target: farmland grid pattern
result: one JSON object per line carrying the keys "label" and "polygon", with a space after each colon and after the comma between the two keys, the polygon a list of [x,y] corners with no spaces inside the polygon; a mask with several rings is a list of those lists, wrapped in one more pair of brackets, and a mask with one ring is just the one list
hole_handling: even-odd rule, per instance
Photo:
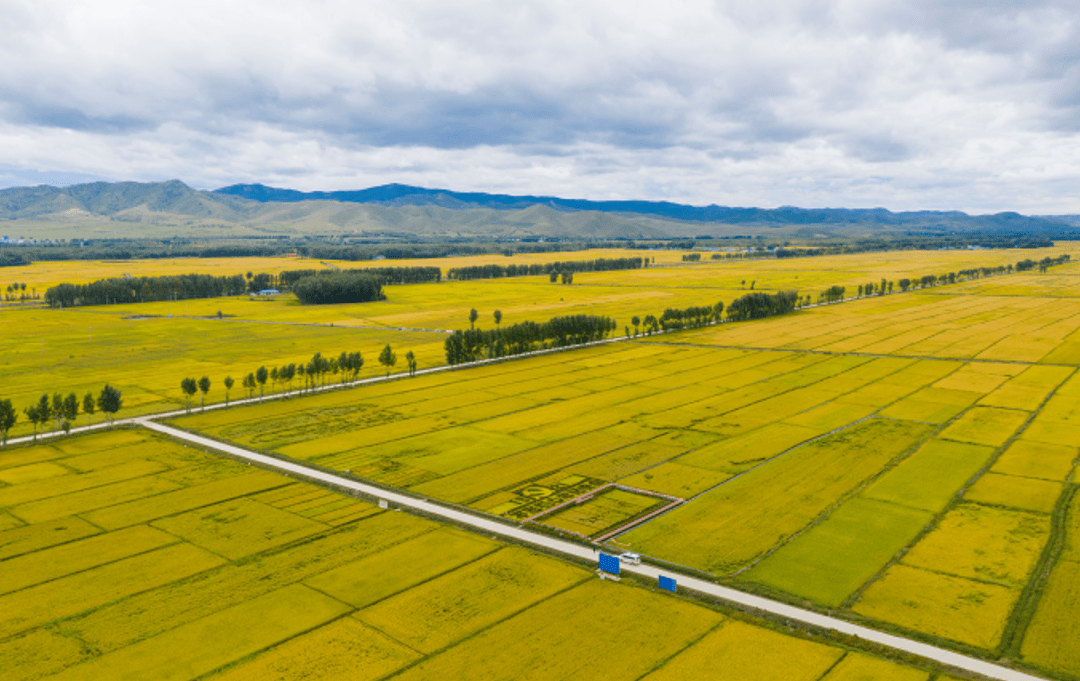
{"label": "farmland grid pattern", "polygon": [[[691,501],[622,536],[636,549],[714,572],[734,567],[743,587],[755,588],[760,568],[770,567],[770,579],[818,610],[833,597],[816,591],[813,579],[790,583],[791,567],[829,549],[831,528],[856,528],[889,508],[891,525],[870,578],[853,574],[855,588],[840,595],[843,606],[897,631],[980,655],[1018,651],[1035,666],[1062,672],[1072,662],[1049,658],[1034,645],[1050,631],[1049,593],[1077,560],[1068,550],[1043,563],[1037,559],[1077,524],[1067,505],[1074,486],[1077,399],[1080,389],[1074,369],[1080,358],[1080,310],[1063,281],[1076,278],[1074,265],[1051,277],[1023,275],[1004,282],[981,280],[892,300],[887,296],[754,324],[713,327],[683,332],[676,343],[666,334],[566,353],[538,354],[521,363],[484,365],[456,375],[427,370],[416,382],[362,381],[363,395],[322,390],[300,401],[272,399],[250,410],[209,409],[179,422],[218,438],[216,449],[238,444],[330,468],[490,512],[510,504],[520,486],[556,484],[564,476],[594,476],[660,493],[675,492]],[[784,506],[772,506],[786,522],[769,528],[778,538],[741,554],[685,551],[719,526],[707,518],[769,479],[787,475],[821,485],[822,495],[797,516]],[[25,498],[20,512],[40,523],[102,503],[126,505],[131,495],[172,495],[183,505],[185,479],[159,473],[153,485],[116,479],[107,490],[74,490],[61,502]],[[933,618],[939,603],[925,601],[915,619],[896,605],[919,592],[943,594],[970,608],[963,619],[984,621],[992,629],[970,630]],[[845,476],[827,472],[814,457],[823,449],[866,462],[868,442],[895,439],[898,447]],[[310,494],[288,507],[320,510],[324,525],[357,520],[340,500]],[[951,537],[961,531],[1007,547],[1008,558],[994,563],[970,554]],[[912,473],[931,465],[948,472],[939,488],[912,495]],[[1049,592],[1040,601],[1024,595],[1037,562]],[[213,537],[198,537],[205,550],[223,559],[245,547],[212,549]],[[62,475],[46,464],[27,464],[26,477]],[[1040,288],[1013,305],[1008,286]],[[304,521],[281,522],[282,536],[305,531]],[[935,557],[940,545],[954,546],[947,568]],[[1035,455],[1057,464],[1033,474]],[[244,413],[259,413],[259,428],[246,427]],[[479,442],[491,447],[478,458],[468,447]],[[358,447],[352,424],[362,425],[366,438]],[[310,420],[311,412],[325,412],[334,421]],[[101,523],[119,522],[115,516],[98,512]],[[165,427],[140,418],[135,422],[155,430]],[[179,519],[170,531],[192,533]],[[290,435],[299,416],[310,424]],[[260,497],[273,508],[273,488]],[[424,441],[437,441],[439,453],[423,447]],[[698,639],[712,641],[724,626]],[[244,503],[224,513],[244,513]]]}

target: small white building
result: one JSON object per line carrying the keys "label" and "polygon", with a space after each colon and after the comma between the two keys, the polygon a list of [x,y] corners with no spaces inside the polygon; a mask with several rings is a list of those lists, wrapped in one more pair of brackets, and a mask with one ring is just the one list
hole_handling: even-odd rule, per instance
{"label": "small white building", "polygon": [[263,289],[258,292],[258,296],[267,296],[278,295],[280,292],[276,289]]}

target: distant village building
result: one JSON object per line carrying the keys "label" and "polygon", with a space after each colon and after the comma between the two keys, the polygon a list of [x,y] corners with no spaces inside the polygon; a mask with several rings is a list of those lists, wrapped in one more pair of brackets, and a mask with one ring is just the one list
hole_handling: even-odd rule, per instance
{"label": "distant village building", "polygon": [[263,289],[258,292],[258,296],[270,296],[280,294],[279,290],[275,289]]}

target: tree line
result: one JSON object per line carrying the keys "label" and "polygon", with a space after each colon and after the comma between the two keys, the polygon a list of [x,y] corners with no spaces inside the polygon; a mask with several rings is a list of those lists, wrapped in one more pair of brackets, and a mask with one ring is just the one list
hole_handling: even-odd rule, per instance
{"label": "tree line", "polygon": [[31,264],[31,260],[25,257],[23,254],[10,251],[0,251],[0,267],[17,266],[22,266]]}
{"label": "tree line", "polygon": [[39,298],[36,292],[36,288],[32,288],[30,293],[27,293],[27,285],[25,282],[21,283],[16,282],[12,284],[7,285],[4,296],[6,301],[19,301],[24,302],[28,300],[33,300]]}
{"label": "tree line", "polygon": [[[606,316],[583,315],[560,316],[541,323],[527,321],[487,330],[473,328],[455,331],[444,343],[447,363],[453,365],[489,358],[496,358],[520,354],[534,350],[582,344],[603,339],[617,328],[615,321]],[[476,322],[475,309],[470,314],[470,322]],[[496,313],[496,321],[501,320],[501,313]]]}
{"label": "tree line", "polygon": [[[291,270],[277,275],[266,273],[226,276],[195,274],[149,277],[115,277],[84,284],[62,283],[49,288],[45,294],[45,302],[51,307],[66,307],[195,299],[239,295],[276,287],[293,288],[307,278],[359,275],[366,279],[339,279],[315,286],[305,285],[305,293],[311,301],[344,297],[340,302],[359,302],[381,299],[381,286],[390,283],[438,282],[442,273],[438,267],[409,267],[405,268],[379,268],[338,272],[327,270]],[[10,285],[7,294],[9,300],[15,300],[17,296]],[[373,292],[366,281],[372,279],[379,290]],[[25,285],[22,285],[22,300],[26,300]]]}
{"label": "tree line", "polygon": [[[328,377],[339,376],[342,385],[358,379],[359,374],[365,363],[362,353],[342,351],[338,357],[326,356],[317,351],[309,361],[282,365],[268,368],[264,365],[241,377],[240,386],[248,399],[253,399],[257,391],[260,398],[264,397],[268,382],[272,391],[287,394],[308,392],[327,385]],[[192,398],[200,393],[200,409],[204,406],[206,397],[213,386],[213,381],[205,375],[198,379],[187,377],[181,380],[180,387],[185,399],[187,411],[190,411]],[[387,377],[397,362],[397,355],[388,342],[376,360],[385,368]],[[222,382],[225,392],[225,404],[229,405],[231,390],[237,385],[233,376],[226,376]],[[410,349],[405,357],[410,375],[415,375],[418,365],[414,352]]]}
{"label": "tree line", "polygon": [[386,299],[379,279],[362,271],[353,270],[303,277],[292,284],[291,289],[302,304],[334,304],[367,302]]}
{"label": "tree line", "polygon": [[1029,271],[1038,267],[1041,272],[1046,272],[1050,267],[1060,265],[1070,260],[1069,254],[1064,254],[1055,258],[1045,257],[1037,262],[1031,259],[1026,259],[1017,263],[1016,268],[1017,271]]}
{"label": "tree line", "polygon": [[[51,397],[46,393],[35,403],[22,410],[33,427],[35,441],[40,429],[43,434],[51,421],[54,430],[70,431],[81,411],[89,417],[100,410],[111,422],[123,404],[121,391],[116,387],[106,384],[96,397],[89,391],[81,400],[73,391],[66,396],[55,392]],[[18,414],[10,399],[0,399],[0,444],[6,445],[8,433],[18,420]]]}
{"label": "tree line", "polygon": [[[441,279],[441,267],[386,267],[384,268],[365,268],[361,270],[347,270],[354,272],[362,272],[376,278],[383,285],[393,285],[423,283],[438,283]],[[304,278],[329,274],[334,271],[324,269],[304,269],[282,271],[278,276],[278,282],[280,286],[287,288]]]}
{"label": "tree line", "polygon": [[602,259],[584,261],[558,261],[550,263],[518,264],[501,265],[497,264],[471,266],[448,269],[447,278],[459,281],[524,276],[553,275],[557,276],[566,273],[637,269],[648,266],[647,259],[639,257]]}
{"label": "tree line", "polygon": [[68,307],[90,305],[117,304],[205,298],[244,294],[248,289],[248,284],[243,275],[219,276],[204,274],[187,274],[174,276],[108,278],[85,284],[75,284],[63,283],[49,288],[45,294],[45,302],[51,307]]}

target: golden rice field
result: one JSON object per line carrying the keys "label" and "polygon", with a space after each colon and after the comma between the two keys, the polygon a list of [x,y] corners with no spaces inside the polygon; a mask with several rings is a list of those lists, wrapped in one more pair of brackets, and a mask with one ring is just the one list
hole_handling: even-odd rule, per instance
{"label": "golden rice field", "polygon": [[172,276],[195,273],[223,276],[244,275],[248,272],[278,274],[282,271],[335,268],[347,269],[375,267],[420,267],[437,266],[446,271],[452,268],[492,264],[540,264],[557,261],[578,261],[602,258],[655,257],[657,264],[679,263],[685,251],[664,250],[655,252],[626,249],[594,249],[554,253],[520,253],[509,257],[499,254],[457,256],[434,259],[343,261],[310,259],[295,256],[211,258],[144,259],[81,261],[41,261],[23,266],[4,268],[6,282],[26,282],[28,294],[35,288],[40,295],[49,287],[62,283],[80,284],[107,278],[155,276]]}
{"label": "golden rice field", "polygon": [[[783,317],[631,339],[625,342],[176,418],[183,428],[514,520],[529,519],[581,537],[596,537],[654,510],[655,497],[603,487],[616,484],[685,501],[612,539],[617,546],[711,573],[722,582],[982,655],[1011,657],[1051,676],[1080,677],[1080,647],[1069,644],[1080,592],[1075,478],[1080,426],[1080,262],[1041,273],[1020,273],[812,308]],[[127,677],[327,678],[361,666],[370,677],[479,678],[577,676],[601,672],[630,677],[686,678],[720,659],[731,678],[929,678],[925,672],[779,634],[647,591],[591,581],[588,571],[217,459],[178,459],[177,445],[125,430],[48,445],[0,450],[0,575],[0,647],[35,670],[32,653],[58,636],[55,667],[18,676]],[[224,400],[221,377],[347,351],[363,351],[367,376],[382,344],[416,352],[421,368],[442,364],[442,329],[463,328],[474,306],[485,328],[494,309],[503,310],[503,324],[573,313],[609,314],[621,322],[672,307],[728,302],[749,290],[795,289],[814,294],[827,287],[1007,263],[1046,252],[959,251],[856,255],[776,261],[678,264],[675,252],[657,253],[661,266],[641,271],[580,273],[570,287],[535,278],[388,287],[386,302],[304,308],[285,295],[275,300],[223,299],[68,310],[0,309],[0,340],[7,343],[4,392],[20,409],[45,391],[84,393],[110,380],[125,392],[125,413],[149,413],[182,405],[181,377],[211,376],[210,403]],[[245,621],[280,620],[300,603],[310,617],[192,657],[193,640],[216,640]],[[618,615],[587,606],[614,588],[623,600]],[[568,659],[548,657],[552,649],[578,650]],[[499,662],[476,669],[480,654]]]}
{"label": "golden rice field", "polygon": [[[617,537],[618,546],[716,574],[722,580],[933,638],[944,644],[995,653],[1013,630],[1040,632],[1046,605],[1018,605],[1053,531],[1051,518],[1072,481],[1080,439],[1080,377],[1067,347],[1080,339],[1080,308],[1062,294],[1062,278],[1080,279],[1080,266],[1072,263],[1045,275],[1016,274],[1001,278],[1029,287],[1048,282],[1046,298],[981,291],[966,284],[815,308],[785,317],[642,338],[614,346],[580,350],[278,403],[179,418],[176,424],[223,439],[510,518],[524,517],[532,489],[557,489],[563,480],[587,480],[594,489],[611,482],[686,499],[686,503]],[[586,502],[553,515],[552,525],[587,537],[627,506]],[[1057,568],[1047,584],[1059,590],[1064,568]],[[1051,665],[1033,653],[1024,659],[1044,670]]]}
{"label": "golden rice field", "polygon": [[140,430],[116,430],[37,445],[0,450],[0,651],[5,681],[148,678],[175,681],[202,679],[464,679],[575,678],[600,673],[612,679],[663,678],[701,667],[707,656],[720,655],[732,678],[782,678],[776,660],[785,659],[786,678],[873,679],[926,680],[931,673],[850,649],[809,640],[639,585],[599,581],[590,569],[402,513],[380,509],[357,499],[211,455]]}
{"label": "golden rice field", "polygon": [[[2,370],[9,379],[0,396],[12,399],[20,411],[45,392],[97,391],[106,381],[120,386],[128,414],[142,414],[183,406],[180,379],[205,375],[213,381],[207,402],[224,402],[223,378],[228,375],[237,380],[259,367],[307,361],[316,351],[328,356],[360,350],[366,358],[365,372],[379,368],[375,357],[387,342],[398,352],[397,374],[405,371],[404,353],[413,350],[421,368],[444,364],[443,331],[466,327],[470,308],[480,311],[480,327],[493,326],[492,312],[501,310],[504,324],[570,314],[604,314],[615,318],[624,333],[633,316],[659,315],[665,308],[729,302],[750,290],[796,289],[812,295],[837,282],[853,290],[859,283],[1017,261],[1020,257],[1042,257],[1043,251],[977,251],[907,252],[777,260],[683,263],[678,251],[632,251],[611,249],[568,253],[477,256],[433,260],[327,263],[339,267],[436,264],[444,268],[492,262],[519,263],[646,255],[657,259],[657,267],[644,270],[578,274],[573,285],[550,284],[546,276],[387,287],[386,301],[352,305],[300,306],[290,294],[274,299],[224,298],[62,310],[29,309],[0,303],[0,340],[7,349]],[[196,271],[218,275],[324,266],[320,262],[290,258],[245,258],[96,262],[55,262],[3,269],[8,278],[41,289],[62,281],[89,281],[108,276],[174,274]],[[1032,355],[1048,345],[1056,327],[1052,322],[1032,338],[1018,337],[1011,331],[991,353]],[[912,295],[890,295],[859,304],[878,311],[887,325],[900,304],[921,325],[935,320],[911,301]],[[937,350],[911,347],[902,341],[914,332],[907,328],[866,351],[892,353],[894,344],[906,354],[938,356]],[[836,333],[850,329],[846,343],[868,340],[863,328],[824,313],[818,317]],[[920,301],[938,302],[928,294],[949,291],[958,296],[981,281],[932,289],[917,296]],[[1053,356],[1068,362],[1080,361],[1080,345],[1068,341]],[[1055,280],[1055,291],[1069,291],[1069,265],[1044,276]],[[1016,275],[992,278],[1028,289],[1039,275]],[[1026,309],[1016,315],[999,313],[1001,330],[1033,317]],[[917,333],[918,341],[933,333],[936,344],[951,336],[928,328]],[[30,428],[23,418],[13,434],[29,434]],[[1024,296],[1009,296],[1010,305],[1024,305]],[[1049,250],[1067,252],[1074,246],[1067,243]],[[773,339],[749,345],[773,347]],[[1050,302],[1073,305],[1058,298]]]}

